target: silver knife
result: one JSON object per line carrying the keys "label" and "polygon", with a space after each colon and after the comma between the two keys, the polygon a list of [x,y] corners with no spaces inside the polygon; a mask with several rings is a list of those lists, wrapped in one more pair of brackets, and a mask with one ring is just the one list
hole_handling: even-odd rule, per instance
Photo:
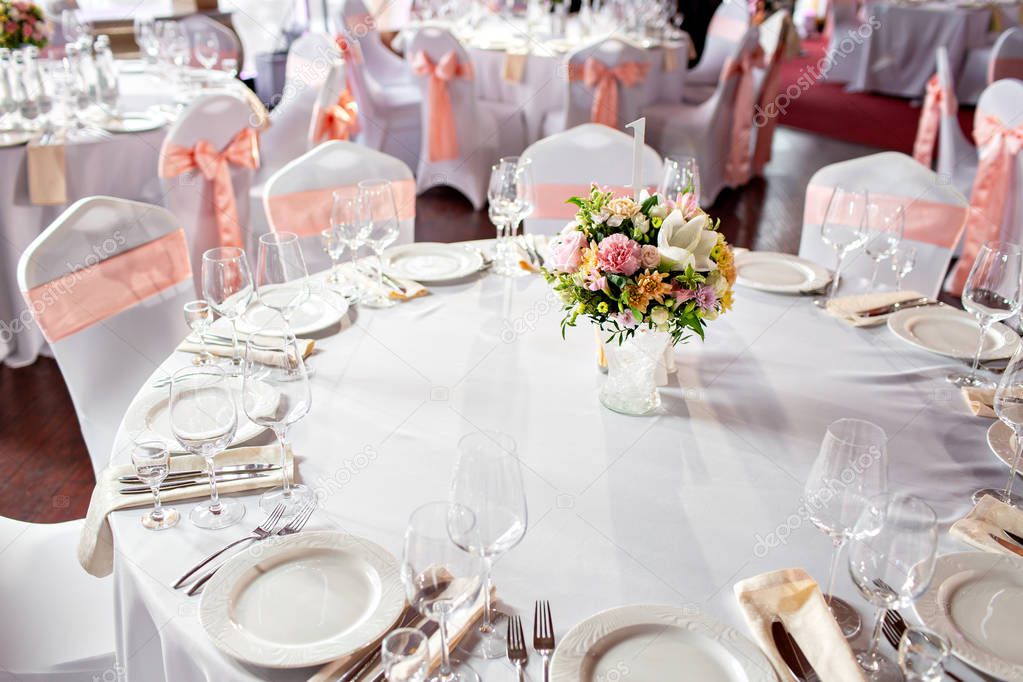
{"label": "silver knife", "polygon": [[923,297],[916,299],[911,299],[907,301],[899,303],[895,303],[871,309],[860,313],[858,317],[868,318],[890,314],[902,310],[936,305],[940,305],[940,301],[936,301]]}
{"label": "silver knife", "polygon": [[1023,547],[1023,537],[1013,532],[1003,528],[1003,533],[1010,538],[1019,544]]}
{"label": "silver knife", "polygon": [[[208,478],[203,478],[199,479],[186,479],[161,485],[158,489],[162,492],[175,489],[199,485],[206,485],[209,483]],[[234,481],[269,477],[270,473],[263,473],[255,472],[253,473],[246,473],[228,474],[222,477],[217,475],[217,482],[221,483]],[[123,487],[117,491],[122,494],[138,494],[151,493],[151,488],[145,485]]]}
{"label": "silver knife", "polygon": [[786,665],[790,670],[795,678],[801,682],[819,682],[819,677],[808,660],[796,641],[792,637],[783,624],[776,619],[771,626],[771,631],[775,646]]}
{"label": "silver knife", "polygon": [[[231,465],[215,469],[217,476],[224,474],[248,472],[269,471],[280,469],[280,465],[268,463],[251,463],[253,464]],[[167,476],[165,480],[170,481],[177,478],[199,478],[207,476],[207,470],[185,470],[181,471],[170,472]],[[118,478],[119,483],[134,484],[140,484],[143,482],[137,476],[131,475],[126,475]]]}

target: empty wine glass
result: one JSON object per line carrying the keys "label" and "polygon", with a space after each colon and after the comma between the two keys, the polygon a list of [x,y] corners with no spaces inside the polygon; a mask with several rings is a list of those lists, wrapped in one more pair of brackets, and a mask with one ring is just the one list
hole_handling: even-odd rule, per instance
{"label": "empty wine glass", "polygon": [[875,625],[869,648],[856,654],[859,664],[870,680],[902,679],[897,665],[879,651],[884,610],[909,607],[929,586],[933,577],[937,540],[937,520],[933,509],[922,500],[911,495],[897,494],[880,496],[873,499],[858,520],[850,543],[849,556],[850,575],[861,594],[876,608]]}
{"label": "empty wine glass", "polygon": [[911,273],[915,266],[917,255],[916,248],[904,242],[899,244],[891,258],[891,265],[896,277],[896,290],[901,292],[904,277]]}
{"label": "empty wine glass", "polygon": [[362,228],[361,235],[362,241],[373,250],[378,260],[376,273],[377,291],[372,295],[362,300],[363,304],[376,308],[386,308],[394,305],[398,302],[388,295],[383,280],[385,264],[383,254],[384,250],[397,239],[399,232],[399,223],[396,205],[391,182],[386,180],[366,180],[358,183],[358,197],[359,219]]}
{"label": "empty wine glass", "polygon": [[836,185],[828,202],[821,228],[821,240],[836,251],[836,268],[826,298],[814,301],[818,306],[825,307],[827,299],[834,297],[839,285],[842,267],[848,254],[863,245],[867,238],[866,219],[866,209],[868,201],[868,194],[865,190],[861,191],[850,190]]}
{"label": "empty wine glass", "polygon": [[131,455],[131,460],[136,476],[153,491],[154,508],[144,513],[141,517],[142,526],[152,530],[160,530],[174,527],[178,522],[181,514],[175,509],[162,507],[159,488],[169,473],[169,450],[163,442],[153,440],[134,443]]}
{"label": "empty wine glass", "polygon": [[268,513],[279,504],[284,504],[289,514],[316,498],[305,485],[291,483],[287,468],[288,434],[290,427],[308,414],[311,404],[311,394],[307,370],[297,343],[293,335],[278,336],[266,334],[252,334],[246,345],[246,356],[242,396],[243,409],[247,417],[256,424],[272,429],[281,448],[282,488],[264,492],[260,499],[260,508]]}
{"label": "empty wine glass", "polygon": [[201,65],[209,74],[218,63],[220,59],[220,43],[216,32],[211,29],[203,28],[192,33],[192,43],[193,55],[197,63]]}
{"label": "empty wine glass", "polygon": [[834,596],[835,581],[842,548],[851,536],[861,513],[875,496],[887,492],[887,436],[882,428],[868,421],[847,418],[838,420],[829,425],[804,487],[804,502],[810,521],[833,540],[833,553],[825,597],[836,620],[847,638],[854,636],[861,628],[860,616],[850,604]]}
{"label": "empty wine glass", "polygon": [[413,628],[399,628],[389,633],[383,640],[381,646],[381,661],[383,665],[385,678],[389,682],[425,682],[430,661],[428,640],[422,632]]}
{"label": "empty wine glass", "polygon": [[193,364],[202,365],[212,364],[213,358],[207,349],[206,332],[212,321],[212,311],[207,301],[203,300],[185,302],[183,309],[184,317],[187,325],[198,337],[201,349],[200,353],[196,358]]}
{"label": "empty wine glass", "polygon": [[493,166],[488,190],[489,216],[497,229],[497,240],[493,270],[495,274],[512,277],[524,276],[530,274],[519,266],[518,249],[514,241],[518,223],[533,210],[535,203],[534,187],[530,160],[517,157],[505,157]]}
{"label": "empty wine glass", "polygon": [[259,300],[266,307],[278,312],[285,322],[285,327],[290,331],[293,314],[310,298],[310,291],[307,270],[298,235],[290,232],[269,232],[259,237],[259,250],[256,279]]}
{"label": "empty wine glass", "polygon": [[244,250],[237,247],[219,247],[205,251],[202,258],[202,281],[204,298],[218,315],[227,319],[231,325],[232,341],[232,372],[239,373],[242,362],[241,348],[238,343],[237,320],[248,308],[252,301],[254,290],[252,277]]}
{"label": "empty wine glass", "polygon": [[[331,226],[336,232],[339,239],[349,252],[353,272],[357,269],[356,263],[359,249],[363,244],[363,229],[360,220],[358,198],[347,193],[335,191],[332,195]],[[365,293],[355,278],[350,278],[344,285],[341,291],[349,300],[358,301]]]}
{"label": "empty wine glass", "polygon": [[239,71],[238,61],[236,58],[228,57],[223,57],[220,61],[220,69],[232,79],[238,75]]}
{"label": "empty wine glass", "polygon": [[675,156],[666,159],[664,165],[664,174],[658,189],[659,194],[666,199],[675,201],[679,195],[692,192],[699,201],[700,193],[700,179],[698,166],[695,158],[691,156]]}
{"label": "empty wine glass", "polygon": [[904,235],[905,219],[905,212],[902,204],[888,205],[873,202],[868,205],[867,214],[868,234],[864,249],[866,253],[874,263],[874,267],[870,284],[871,291],[875,288],[880,270],[881,262],[894,254]]}
{"label": "empty wine glass", "polygon": [[145,62],[148,67],[155,65],[159,52],[159,40],[156,34],[156,25],[155,18],[150,15],[137,15],[134,20],[134,35],[136,43],[145,58]]}
{"label": "empty wine glass", "polygon": [[220,499],[217,487],[214,457],[225,450],[235,437],[238,421],[236,407],[230,377],[219,367],[190,367],[175,372],[171,381],[169,409],[171,428],[175,437],[185,450],[204,459],[207,467],[211,494],[210,500],[195,506],[190,513],[190,521],[198,527],[208,529],[221,529],[237,523],[245,516],[245,506],[240,502]]}
{"label": "empty wine glass", "polygon": [[989,241],[982,246],[971,269],[962,294],[962,302],[965,309],[977,318],[980,331],[979,338],[970,373],[957,372],[948,376],[948,381],[960,387],[965,386],[981,387],[990,386],[993,382],[977,375],[980,360],[991,325],[1017,315],[1021,309],[1021,269],[1023,265],[1020,247],[1014,243]]}
{"label": "empty wine glass", "polygon": [[452,537],[469,538],[476,523],[472,511],[462,506],[443,502],[433,502],[418,508],[412,514],[405,534],[401,572],[401,576],[408,602],[422,615],[438,624],[441,642],[441,663],[429,682],[478,682],[481,678],[470,668],[463,665],[457,672],[451,667],[448,625],[451,619],[472,609],[479,597],[482,586],[482,559],[478,554],[466,551],[453,542]]}
{"label": "empty wine glass", "polygon": [[476,524],[469,537],[452,536],[453,540],[462,548],[480,555],[483,559],[484,603],[484,617],[478,628],[477,644],[470,652],[482,658],[500,658],[506,654],[505,636],[494,625],[490,594],[492,562],[519,543],[525,535],[528,523],[527,507],[521,471],[514,440],[506,434],[487,431],[466,435],[459,442],[460,455],[456,464],[451,485],[451,502],[470,508],[476,518]]}
{"label": "empty wine glass", "polygon": [[990,495],[1007,504],[1015,506],[1019,503],[1019,497],[1013,494],[1013,487],[1020,463],[1023,441],[1023,346],[1014,353],[1000,379],[993,400],[993,406],[996,414],[1001,421],[1013,430],[1014,437],[1011,441],[1015,452],[1005,489],[983,489],[974,493],[972,502],[977,503],[984,495]]}
{"label": "empty wine glass", "polygon": [[340,284],[344,281],[340,273],[340,261],[345,249],[345,241],[338,230],[333,227],[329,227],[321,232],[321,241],[324,251],[331,260],[331,271],[326,280],[332,284]]}
{"label": "empty wine glass", "polygon": [[948,640],[940,634],[923,628],[908,627],[903,633],[898,646],[898,662],[907,682],[941,682],[944,676],[944,662],[952,650]]}

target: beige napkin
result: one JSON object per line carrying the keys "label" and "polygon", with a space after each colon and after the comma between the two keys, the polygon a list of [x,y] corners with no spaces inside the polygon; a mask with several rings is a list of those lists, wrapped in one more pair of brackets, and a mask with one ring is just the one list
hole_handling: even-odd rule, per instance
{"label": "beige napkin", "polygon": [[896,303],[922,298],[923,294],[913,291],[889,291],[838,297],[829,300],[827,304],[827,311],[835,317],[855,327],[863,327],[880,325],[886,322],[888,315],[878,315],[871,317],[861,317],[860,313]]}
{"label": "beige napkin", "polygon": [[528,58],[528,53],[507,51],[505,55],[503,66],[502,77],[504,81],[515,83],[521,83],[524,79],[525,71]]}
{"label": "beige napkin", "polygon": [[781,621],[788,633],[798,645],[821,680],[832,682],[863,681],[864,678],[848,644],[833,617],[816,582],[803,569],[793,568],[770,572],[738,582],[734,587],[734,593],[754,637],[772,664],[781,680],[795,682],[796,678],[791,673],[774,644],[771,628],[773,621]]}
{"label": "beige napkin", "polygon": [[967,515],[951,526],[950,535],[984,551],[1004,554],[1016,557],[1023,555],[1023,548],[1017,553],[998,543],[990,535],[1000,537],[1011,545],[1016,544],[1002,534],[1001,530],[1008,530],[1018,535],[1023,535],[1023,512],[986,494]]}
{"label": "beige napkin", "polygon": [[[448,627],[450,648],[454,650],[483,616],[484,600],[482,592],[472,608],[450,622]],[[369,651],[379,648],[383,637],[372,645],[353,654],[327,664],[313,675],[307,682],[333,682],[350,666],[359,662]],[[434,671],[440,664],[441,652],[439,631],[430,636],[428,644],[431,654],[430,671]],[[355,678],[354,682],[370,682],[383,673],[383,667],[379,662],[368,667]],[[420,617],[409,626],[420,630],[428,621]],[[493,599],[495,592],[493,587],[491,593]]]}
{"label": "beige napkin", "polygon": [[996,419],[997,415],[994,410],[993,405],[995,393],[995,389],[991,388],[967,387],[962,387],[961,393],[969,409],[975,416]]}
{"label": "beige napkin", "polygon": [[[112,572],[114,550],[112,532],[107,518],[110,512],[124,508],[153,506],[153,496],[145,494],[122,495],[117,490],[125,485],[116,480],[122,476],[135,474],[130,464],[108,466],[101,474],[92,495],[79,541],[78,554],[79,562],[88,573],[98,577],[104,577]],[[215,457],[215,466],[220,467],[239,464],[260,463],[280,463],[280,448],[276,445],[271,446],[238,448],[225,451]],[[218,483],[218,493],[223,494],[271,487],[282,485],[281,470],[275,470],[262,477]],[[210,492],[208,483],[161,492],[161,501],[170,502],[208,497]],[[171,456],[170,471],[205,470],[205,461],[200,457],[191,455]],[[287,465],[289,471],[294,472],[293,456],[289,450]]]}
{"label": "beige napkin", "polygon": [[[207,344],[206,349],[210,354],[216,357],[229,358],[234,358],[234,349],[227,345],[223,345],[219,342]],[[265,351],[256,352],[258,363],[266,365],[283,365],[284,354]],[[180,352],[198,354],[202,353],[202,347],[198,340],[194,342],[187,338],[176,348]],[[302,353],[303,359],[308,358],[315,348],[315,339],[300,338],[296,340]],[[240,352],[245,355],[244,338],[239,336]]]}
{"label": "beige napkin", "polygon": [[[391,288],[384,282],[384,292],[389,298],[403,302],[428,295],[429,291],[425,286],[417,282],[389,275],[390,279],[397,282],[405,290],[404,294]],[[371,277],[356,269],[351,268],[345,270],[345,274],[358,280],[361,286],[368,291],[374,292],[378,291],[377,277]]]}
{"label": "beige napkin", "polygon": [[27,144],[27,166],[29,195],[31,203],[37,205],[61,205],[67,203],[67,195],[65,161],[65,147],[62,135],[55,144],[39,145],[41,136],[37,136]]}

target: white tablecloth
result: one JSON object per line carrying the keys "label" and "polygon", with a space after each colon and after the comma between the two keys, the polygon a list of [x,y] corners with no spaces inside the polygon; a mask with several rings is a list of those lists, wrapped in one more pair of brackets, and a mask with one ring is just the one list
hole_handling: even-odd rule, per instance
{"label": "white tablecloth", "polygon": [[[315,490],[323,503],[309,527],[345,530],[378,542],[399,556],[407,516],[419,504],[446,497],[458,439],[477,428],[501,429],[515,437],[524,469],[530,516],[526,539],[496,564],[495,579],[500,597],[527,620],[535,599],[550,599],[559,640],[576,623],[602,609],[630,602],[678,604],[746,630],[731,590],[736,580],[781,567],[803,566],[824,581],[832,543],[799,514],[804,481],[827,424],[846,415],[874,420],[888,432],[891,487],[927,498],[940,514],[943,552],[964,550],[944,530],[970,508],[970,494],[979,487],[1003,485],[1005,469],[984,445],[988,420],[972,417],[943,376],[957,364],[907,346],[884,329],[854,330],[822,314],[807,299],[738,290],[735,310],[711,325],[706,344],[696,341],[676,349],[679,373],[663,394],[665,414],[658,418],[631,418],[609,412],[598,404],[594,335],[585,325],[559,336],[560,307],[539,277],[510,281],[490,276],[468,284],[434,289],[433,295],[384,311],[357,310],[353,326],[322,340],[313,359],[313,409],[292,433],[301,478]],[[312,672],[253,669],[219,653],[203,633],[197,615],[199,601],[169,586],[199,558],[258,524],[257,495],[243,496],[249,512],[242,525],[223,532],[198,531],[185,520],[174,530],[156,533],[142,528],[137,510],[113,513],[120,660],[129,680],[158,681],[302,680]],[[485,681],[513,679],[507,661],[473,662]],[[842,567],[837,592],[861,609],[867,631],[871,616]],[[126,462],[126,434],[122,432],[115,459]],[[540,657],[530,655],[530,672],[538,680]],[[191,358],[175,355],[165,365],[182,367]],[[967,679],[978,679],[956,662],[952,668]],[[191,505],[179,504],[185,518]]]}

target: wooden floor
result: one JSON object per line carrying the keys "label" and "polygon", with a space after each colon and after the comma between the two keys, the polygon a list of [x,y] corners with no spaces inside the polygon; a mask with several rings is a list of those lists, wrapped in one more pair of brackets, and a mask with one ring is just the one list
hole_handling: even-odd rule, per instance
{"label": "wooden floor", "polygon": [[[95,482],[74,409],[55,362],[41,357],[34,365],[16,370],[0,365],[0,515],[28,521],[55,522],[83,517]],[[811,175],[822,166],[868,154],[875,150],[781,127],[775,137],[773,159],[765,170],[766,177],[756,179],[740,190],[723,192],[710,212],[721,219],[722,230],[733,244],[754,249],[797,252],[801,227],[804,190]],[[493,236],[493,230],[485,211],[476,213],[458,193],[438,188],[419,198],[416,231],[418,241],[459,241]]]}

